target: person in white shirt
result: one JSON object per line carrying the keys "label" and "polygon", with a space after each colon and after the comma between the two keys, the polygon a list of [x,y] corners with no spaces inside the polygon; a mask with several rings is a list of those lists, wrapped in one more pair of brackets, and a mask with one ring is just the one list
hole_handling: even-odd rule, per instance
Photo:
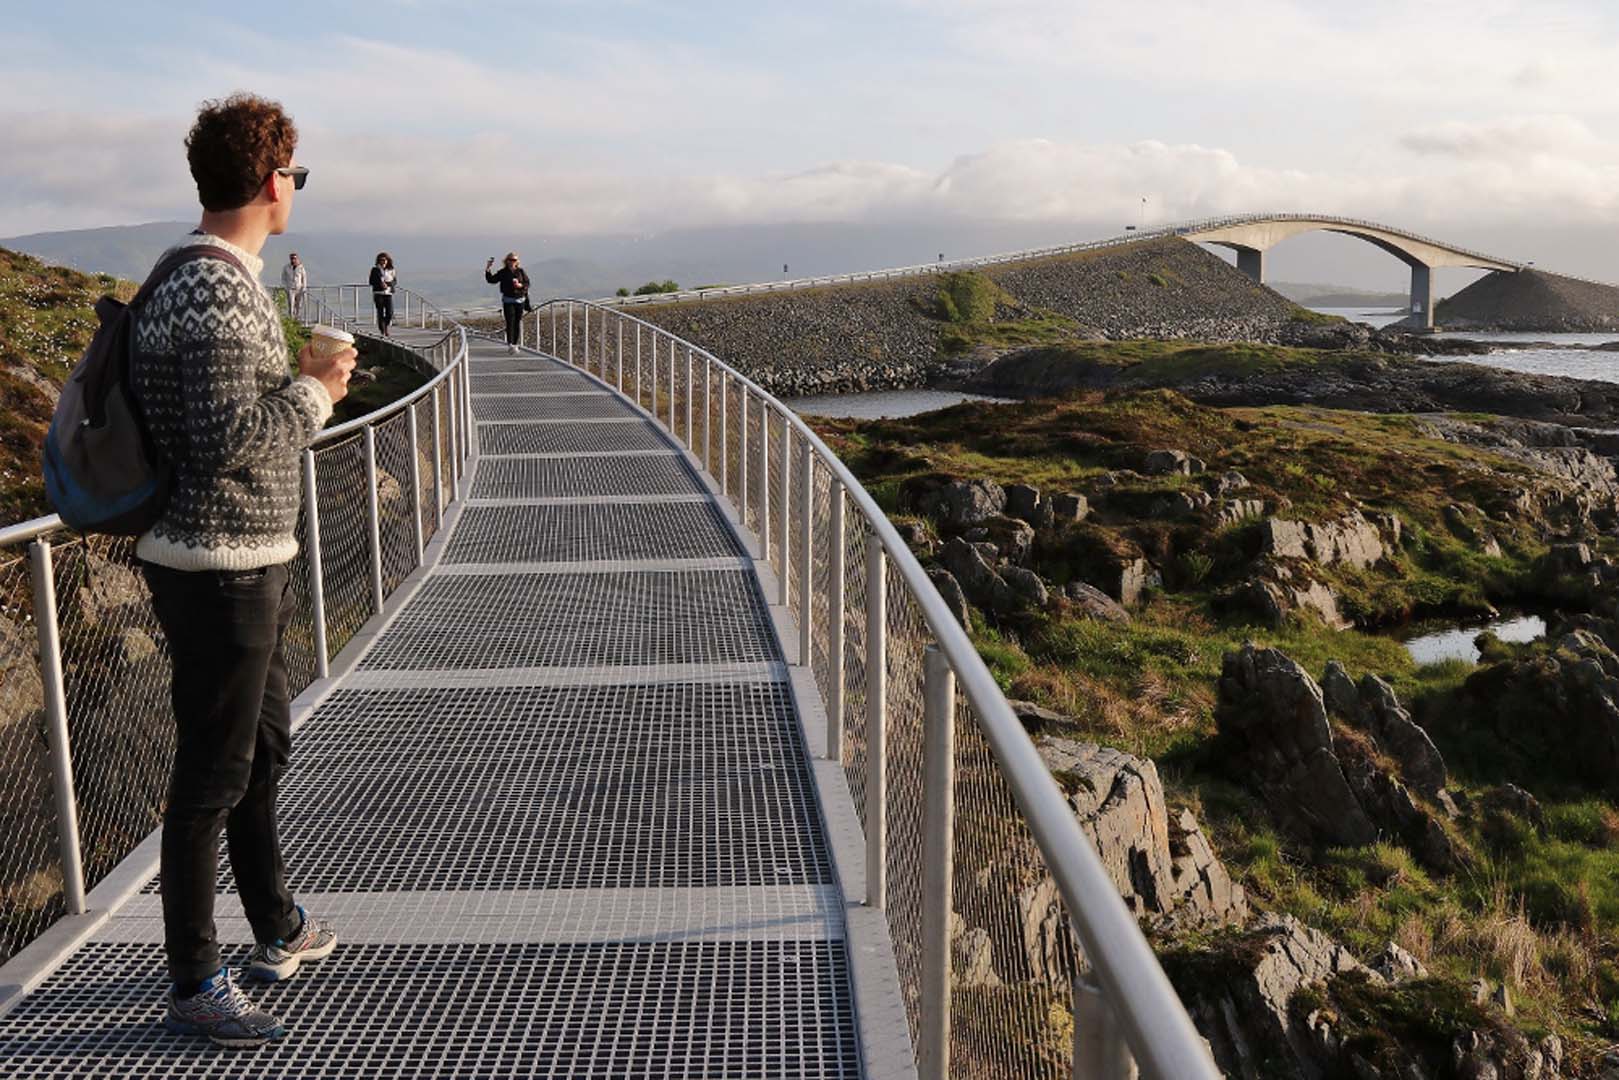
{"label": "person in white shirt", "polygon": [[289,254],[289,262],[281,271],[281,282],[287,296],[288,304],[288,313],[293,319],[301,318],[303,302],[307,287],[307,274],[298,254],[294,252]]}

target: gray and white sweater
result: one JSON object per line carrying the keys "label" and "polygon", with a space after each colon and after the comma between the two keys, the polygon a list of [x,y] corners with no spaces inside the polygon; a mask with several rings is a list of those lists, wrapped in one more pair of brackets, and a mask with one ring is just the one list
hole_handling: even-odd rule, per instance
{"label": "gray and white sweater", "polygon": [[301,497],[300,456],[332,414],[332,400],[322,384],[310,376],[290,376],[284,335],[275,304],[257,279],[263,260],[214,236],[196,232],[175,247],[207,244],[229,250],[252,274],[245,274],[222,259],[198,258],[179,266],[156,288],[134,322],[136,354],[131,382],[157,448],[174,464],[174,490],[159,522],[137,540],[138,557],[178,570],[246,570],[287,562],[299,552],[295,531]]}

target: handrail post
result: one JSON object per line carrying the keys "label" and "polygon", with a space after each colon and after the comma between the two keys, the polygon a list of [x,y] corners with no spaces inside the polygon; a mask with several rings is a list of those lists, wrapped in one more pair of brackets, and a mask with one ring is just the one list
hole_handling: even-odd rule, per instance
{"label": "handrail post", "polygon": [[830,483],[831,519],[829,529],[829,591],[827,613],[829,638],[828,659],[829,665],[827,695],[827,759],[842,763],[845,685],[845,628],[846,624],[845,597],[846,501],[842,481],[834,477]]}
{"label": "handrail post", "polygon": [[590,354],[589,350],[590,310],[587,304],[582,306],[581,364],[580,368],[587,373],[590,369]]}
{"label": "handrail post", "polygon": [[477,434],[471,399],[470,374],[470,364],[467,354],[463,353],[462,358],[458,365],[462,386],[462,399],[464,411],[464,424],[463,453],[464,461],[471,458]]}
{"label": "handrail post", "polygon": [[1139,1069],[1130,1051],[1116,1013],[1098,985],[1087,976],[1076,976],[1073,983],[1074,1005],[1074,1033],[1073,1080],[1091,1080],[1096,1077],[1108,1080],[1135,1080],[1139,1075]]}
{"label": "handrail post", "polygon": [[685,432],[687,448],[695,454],[696,442],[694,435],[693,420],[694,413],[693,402],[695,389],[692,352],[689,345],[686,350]]}
{"label": "handrail post", "polygon": [[757,443],[758,463],[755,471],[760,488],[758,504],[760,556],[768,565],[770,548],[770,499],[768,487],[769,483],[769,407],[767,401],[760,399],[760,415],[761,431]]}
{"label": "handrail post", "polygon": [[[557,304],[550,304],[550,319],[551,333],[549,354],[553,356],[557,355],[556,349],[558,332],[557,319]],[[538,334],[538,325],[536,328],[536,334]]]}
{"label": "handrail post", "polygon": [[442,384],[435,386],[430,398],[432,404],[431,433],[433,447],[432,456],[432,469],[435,498],[435,530],[442,525],[445,507],[445,493],[442,456]]}
{"label": "handrail post", "polygon": [[813,657],[812,653],[814,593],[813,586],[813,542],[814,532],[813,519],[814,501],[815,455],[807,444],[804,453],[800,484],[799,568],[801,608],[799,612],[800,646],[800,663],[813,673]]}
{"label": "handrail post", "polygon": [[949,1074],[951,1022],[951,921],[953,913],[955,676],[947,657],[935,643],[925,649],[922,841],[921,941],[920,946],[921,972],[918,1011],[921,1029],[917,1054],[919,1080],[946,1080]]}
{"label": "handrail post", "polygon": [[720,424],[719,431],[720,455],[719,465],[720,473],[720,489],[723,497],[729,497],[728,411],[728,393],[729,375],[721,371],[719,383],[719,420]]}
{"label": "handrail post", "polygon": [[704,391],[704,448],[703,461],[705,470],[712,471],[712,430],[713,422],[712,404],[713,360],[705,354],[703,387]]}
{"label": "handrail post", "polygon": [[407,410],[407,435],[410,450],[409,467],[411,486],[410,506],[412,515],[415,565],[420,566],[423,560],[424,544],[421,511],[421,479],[419,437],[419,424],[417,416],[417,404],[413,403]]}
{"label": "handrail post", "polygon": [[749,391],[746,385],[742,383],[739,387],[739,423],[738,427],[739,447],[737,488],[738,492],[739,520],[744,530],[747,525],[748,493],[748,407]]}
{"label": "handrail post", "polygon": [[635,362],[634,395],[637,405],[641,404],[643,396],[641,325],[638,321],[635,326]]}
{"label": "handrail post", "polygon": [[792,427],[786,415],[782,416],[782,440],[779,467],[779,480],[782,497],[779,546],[781,561],[781,572],[779,586],[779,604],[784,607],[790,607],[791,591],[791,543],[792,525],[791,502],[792,458],[793,454]]}
{"label": "handrail post", "polygon": [[566,361],[573,367],[573,340],[574,336],[573,325],[573,315],[574,303],[568,300],[567,313],[567,327],[568,337],[566,349]]}
{"label": "handrail post", "polygon": [[658,388],[658,335],[654,333],[650,335],[650,356],[649,360],[650,380],[650,399],[648,403],[648,408],[655,422],[658,418],[658,404],[657,400]]}
{"label": "handrail post", "polygon": [[316,462],[314,451],[306,449],[303,456],[303,491],[306,519],[306,553],[310,582],[311,608],[317,678],[326,678],[329,674],[329,662],[327,646]]}
{"label": "handrail post", "polygon": [[616,388],[622,394],[624,387],[624,366],[623,355],[624,337],[623,333],[624,321],[621,316],[616,323]]}
{"label": "handrail post", "polygon": [[449,500],[453,502],[459,495],[459,439],[457,414],[459,409],[453,372],[446,389],[446,408],[448,423],[449,460],[448,464]]}
{"label": "handrail post", "polygon": [[380,528],[380,515],[375,435],[375,426],[366,426],[363,432],[363,443],[367,490],[367,521],[371,584],[374,612],[380,615],[383,605],[382,558]]}
{"label": "handrail post", "polygon": [[58,622],[52,551],[49,541],[37,538],[29,546],[35,621],[44,696],[47,741],[53,781],[53,798],[57,816],[58,856],[62,866],[64,899],[68,914],[79,915],[86,913],[85,890]]}
{"label": "handrail post", "polygon": [[866,769],[865,800],[867,905],[881,910],[886,905],[887,789],[886,749],[886,557],[879,538],[872,536],[867,539],[866,562],[866,605],[867,620],[865,650],[866,698]]}
{"label": "handrail post", "polygon": [[677,397],[676,392],[676,350],[674,337],[670,335],[669,346],[669,361],[668,384],[669,401],[668,416],[668,430],[671,435],[677,437],[676,414]]}

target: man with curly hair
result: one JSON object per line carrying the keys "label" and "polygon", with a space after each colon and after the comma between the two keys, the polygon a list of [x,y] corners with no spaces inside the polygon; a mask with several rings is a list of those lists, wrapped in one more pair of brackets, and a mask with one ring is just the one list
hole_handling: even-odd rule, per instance
{"label": "man with curly hair", "polygon": [[135,316],[132,384],[154,443],[173,467],[172,494],[159,521],[137,541],[137,553],[172,655],[176,747],[161,838],[161,886],[169,972],[166,1026],[229,1046],[255,1046],[285,1035],[281,1023],[252,1003],[223,964],[213,918],[220,834],[225,832],[237,891],[256,940],[242,978],[271,982],[289,977],[305,962],[329,956],[337,941],[330,928],[307,915],[288,891],[276,824],[276,793],[290,756],[289,679],[282,645],[293,611],[288,563],[299,551],[295,531],[301,496],[301,456],[345,395],[356,357],[354,349],[319,359],[307,347],[298,354],[298,376],[288,375],[285,339],[276,305],[259,280],[266,237],[283,232],[308,170],[294,163],[297,130],[280,105],[246,93],[203,105],[185,143],[203,210],[199,227],[164,255],[166,271]]}

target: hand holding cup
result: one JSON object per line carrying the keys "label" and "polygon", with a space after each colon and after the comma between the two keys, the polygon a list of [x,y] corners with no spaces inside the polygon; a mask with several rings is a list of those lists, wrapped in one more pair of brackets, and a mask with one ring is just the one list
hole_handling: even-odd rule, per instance
{"label": "hand holding cup", "polygon": [[354,370],[358,357],[353,335],[325,325],[317,325],[312,328],[310,343],[298,354],[299,374],[312,376],[324,385],[334,404],[347,395],[350,375]]}

